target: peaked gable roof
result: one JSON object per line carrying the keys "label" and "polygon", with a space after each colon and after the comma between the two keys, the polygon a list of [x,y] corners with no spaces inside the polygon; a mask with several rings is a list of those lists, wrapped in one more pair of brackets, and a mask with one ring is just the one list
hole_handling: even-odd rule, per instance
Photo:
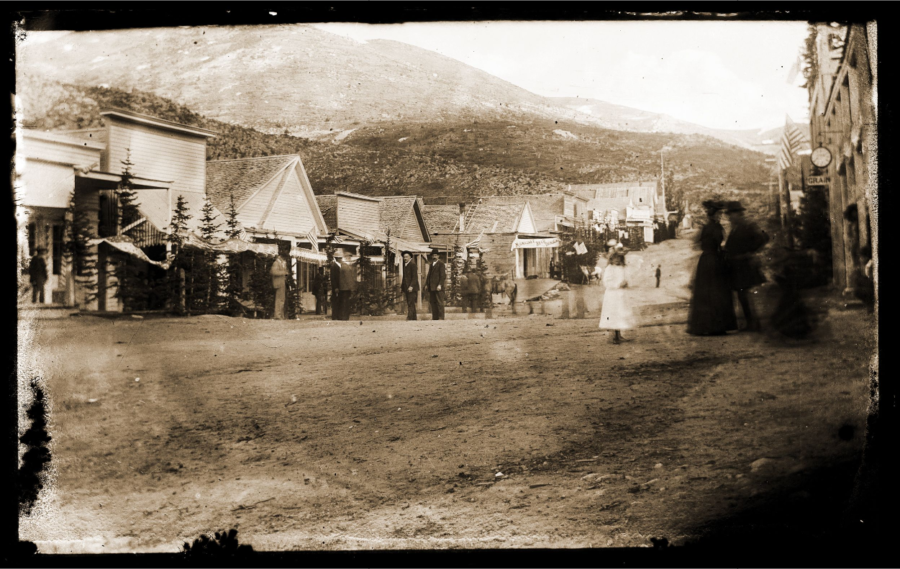
{"label": "peaked gable roof", "polygon": [[[320,211],[299,155],[276,156],[212,161],[207,161],[207,194],[215,206],[223,212],[229,209],[232,194],[238,212],[250,214],[249,210],[262,208],[260,221],[248,221],[251,227],[262,228],[271,218],[280,220],[275,223],[292,228],[294,216],[288,211],[282,211],[285,205],[283,191],[292,192],[299,198],[298,191],[303,195],[313,222],[313,230],[318,233],[327,231],[327,225]],[[296,231],[287,231],[287,233],[304,233],[306,229],[298,227]],[[296,176],[296,181],[288,179],[293,171]],[[261,198],[266,204],[259,203]]]}
{"label": "peaked gable roof", "polygon": [[478,233],[482,232],[493,233],[507,233],[516,232],[522,215],[525,210],[525,202],[501,203],[485,199],[481,203],[471,206],[476,209],[466,221],[465,232],[470,233]]}
{"label": "peaked gable roof", "polygon": [[391,230],[393,235],[399,232],[409,224],[414,222],[426,242],[430,239],[429,233],[422,209],[421,200],[414,196],[378,196],[381,200],[380,220],[382,231]]}
{"label": "peaked gable roof", "polygon": [[299,157],[296,155],[283,155],[283,156],[207,161],[207,193],[215,204],[222,203],[227,208],[232,192],[234,196],[236,207],[240,208],[261,187],[269,181],[292,161]]}
{"label": "peaked gable roof", "polygon": [[453,232],[457,227],[459,220],[459,205],[425,205],[423,211],[428,227],[432,233],[440,233]]}

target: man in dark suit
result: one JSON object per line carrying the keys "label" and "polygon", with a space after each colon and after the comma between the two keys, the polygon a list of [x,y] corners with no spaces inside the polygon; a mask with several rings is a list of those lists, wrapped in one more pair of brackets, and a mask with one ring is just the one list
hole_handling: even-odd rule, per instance
{"label": "man in dark suit", "polygon": [[38,247],[30,262],[28,269],[29,276],[32,289],[32,303],[45,303],[45,285],[48,278],[46,261],[43,259],[47,249],[42,247]]}
{"label": "man in dark suit", "polygon": [[744,217],[745,209],[739,201],[731,201],[726,204],[726,212],[732,227],[724,245],[729,267],[731,288],[736,291],[746,322],[747,330],[757,332],[762,327],[750,301],[749,293],[752,288],[767,281],[766,280],[754,255],[768,243],[770,237],[754,223]]}
{"label": "man in dark suit", "polygon": [[429,293],[429,302],[431,306],[433,320],[444,320],[445,295],[444,286],[446,279],[446,271],[445,264],[439,258],[437,253],[432,253],[431,262],[426,280],[426,288]]}
{"label": "man in dark suit", "polygon": [[334,256],[330,267],[331,273],[332,301],[332,320],[340,320],[343,312],[342,307],[342,298],[340,294],[341,270],[341,264],[340,260],[343,256],[343,251],[339,249],[334,250]]}
{"label": "man in dark suit", "polygon": [[340,274],[341,320],[349,320],[350,316],[353,295],[358,291],[357,268],[354,264],[349,263],[346,255],[340,265]]}
{"label": "man in dark suit", "polygon": [[416,263],[412,262],[412,258],[410,253],[407,252],[403,254],[403,263],[401,289],[406,300],[407,308],[407,320],[417,320],[417,313],[416,309],[417,299],[417,294],[419,290],[419,283]]}

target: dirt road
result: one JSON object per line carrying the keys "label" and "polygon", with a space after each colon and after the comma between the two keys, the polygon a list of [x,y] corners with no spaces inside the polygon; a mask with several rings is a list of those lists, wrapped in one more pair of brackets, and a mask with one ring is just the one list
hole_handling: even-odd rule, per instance
{"label": "dirt road", "polygon": [[51,399],[54,481],[34,516],[22,520],[21,538],[36,541],[41,551],[173,551],[201,533],[235,526],[241,540],[259,550],[323,549],[642,546],[657,536],[679,544],[814,469],[859,455],[865,421],[869,339],[865,314],[835,311],[828,316],[815,340],[797,346],[743,333],[712,339],[687,336],[682,325],[647,325],[631,333],[628,342],[614,346],[595,319],[565,320],[539,315],[491,320],[302,322],[248,320],[217,317],[106,320],[94,317],[38,322],[33,334]]}

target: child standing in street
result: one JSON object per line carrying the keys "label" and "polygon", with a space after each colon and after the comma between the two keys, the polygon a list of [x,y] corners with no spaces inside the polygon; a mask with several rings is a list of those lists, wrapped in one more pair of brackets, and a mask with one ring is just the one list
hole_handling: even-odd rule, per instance
{"label": "child standing in street", "polygon": [[627,301],[625,288],[627,288],[624,246],[619,242],[615,247],[610,249],[608,266],[604,269],[602,278],[605,289],[601,313],[599,328],[613,330],[613,343],[618,344],[624,339],[621,334],[622,330],[632,329],[634,325],[634,318]]}

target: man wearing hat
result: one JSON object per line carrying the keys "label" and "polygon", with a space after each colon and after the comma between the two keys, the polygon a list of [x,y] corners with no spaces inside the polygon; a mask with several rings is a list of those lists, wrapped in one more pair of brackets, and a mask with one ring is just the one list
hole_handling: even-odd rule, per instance
{"label": "man wearing hat", "polygon": [[412,261],[411,253],[403,252],[403,262],[401,287],[407,306],[407,320],[417,320],[417,314],[416,307],[419,288],[419,282],[416,263]]}
{"label": "man wearing hat", "polygon": [[446,279],[446,271],[445,264],[439,258],[438,253],[434,252],[431,257],[431,261],[428,273],[426,279],[426,286],[429,293],[429,303],[431,307],[433,320],[444,320],[444,315],[445,297],[444,286]]}
{"label": "man wearing hat", "polygon": [[340,320],[349,320],[353,294],[358,290],[357,269],[353,264],[349,263],[346,255],[344,255],[342,260],[339,264],[339,294],[341,309],[339,317]]}
{"label": "man wearing hat", "polygon": [[341,260],[343,257],[343,249],[335,249],[333,253],[333,257],[330,269],[331,273],[332,301],[332,320],[341,320],[343,311],[342,306],[342,297],[340,293],[341,286]]}
{"label": "man wearing hat", "polygon": [[752,288],[766,281],[755,255],[760,250],[768,243],[770,237],[753,222],[745,218],[744,213],[745,209],[739,201],[729,201],[724,206],[732,228],[725,243],[725,249],[729,264],[731,289],[736,291],[746,322],[746,329],[750,331],[760,331],[760,323],[751,303],[749,295]]}
{"label": "man wearing hat", "polygon": [[38,247],[30,262],[28,270],[32,291],[32,303],[37,303],[39,298],[40,303],[43,304],[45,300],[45,295],[44,288],[48,278],[46,262],[44,258],[46,251],[45,247]]}

